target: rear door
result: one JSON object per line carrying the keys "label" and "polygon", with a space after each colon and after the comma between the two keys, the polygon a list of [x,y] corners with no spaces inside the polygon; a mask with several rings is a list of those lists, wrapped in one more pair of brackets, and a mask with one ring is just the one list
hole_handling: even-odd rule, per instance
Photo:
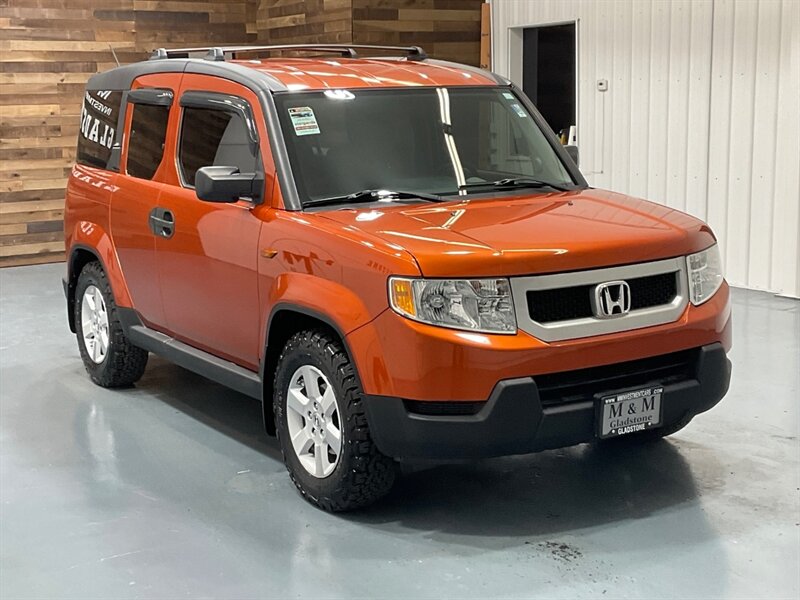
{"label": "rear door", "polygon": [[153,219],[165,182],[169,180],[170,170],[165,157],[169,156],[170,142],[170,126],[174,127],[173,104],[180,84],[181,74],[157,74],[140,77],[134,82],[133,89],[126,94],[127,102],[119,172],[115,182],[117,189],[112,195],[110,206],[110,228],[118,256],[134,307],[148,326],[166,331],[167,323],[162,304],[156,259],[156,238]]}
{"label": "rear door", "polygon": [[242,173],[259,172],[263,180],[264,166],[259,146],[266,148],[266,131],[257,97],[245,87],[213,76],[185,74],[175,103],[179,118],[176,151],[171,163],[176,170],[177,182],[162,189],[158,204],[174,220],[174,234],[156,237],[158,266],[165,316],[170,331],[180,340],[251,369],[257,369],[261,342],[259,330],[258,261],[258,243],[262,222],[255,214],[260,207],[251,199],[245,198],[230,204],[204,202],[197,198],[194,187],[196,170],[205,166],[236,166]]}

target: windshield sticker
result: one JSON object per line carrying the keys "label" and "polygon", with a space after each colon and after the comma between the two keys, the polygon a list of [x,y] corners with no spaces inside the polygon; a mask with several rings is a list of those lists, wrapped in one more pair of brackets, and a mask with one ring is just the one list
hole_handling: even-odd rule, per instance
{"label": "windshield sticker", "polygon": [[295,135],[300,136],[317,134],[321,133],[313,111],[311,107],[303,106],[305,107],[299,107],[287,108],[294,128]]}
{"label": "windshield sticker", "polygon": [[515,95],[514,97],[513,93],[508,92],[504,92],[503,95],[504,98],[511,100],[515,100]]}
{"label": "windshield sticker", "polygon": [[517,103],[513,103],[512,105],[511,103],[511,108],[517,113],[519,117],[526,118],[527,118],[527,114],[521,106]]}

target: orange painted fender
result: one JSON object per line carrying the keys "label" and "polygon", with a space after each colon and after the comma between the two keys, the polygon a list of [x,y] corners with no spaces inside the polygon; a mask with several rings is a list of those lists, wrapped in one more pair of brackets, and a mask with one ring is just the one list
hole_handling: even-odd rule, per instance
{"label": "orange painted fender", "polygon": [[285,272],[275,278],[265,303],[270,308],[269,316],[265,321],[264,340],[274,315],[283,310],[296,310],[321,319],[329,324],[343,336],[372,320],[378,314],[371,314],[361,298],[351,290],[337,282],[314,275],[295,272]]}
{"label": "orange painted fender", "polygon": [[116,305],[120,307],[133,308],[128,288],[123,275],[121,267],[110,237],[103,227],[90,221],[77,221],[69,237],[68,281],[72,281],[73,275],[72,270],[75,256],[78,250],[82,249],[91,252],[99,259],[110,282]]}

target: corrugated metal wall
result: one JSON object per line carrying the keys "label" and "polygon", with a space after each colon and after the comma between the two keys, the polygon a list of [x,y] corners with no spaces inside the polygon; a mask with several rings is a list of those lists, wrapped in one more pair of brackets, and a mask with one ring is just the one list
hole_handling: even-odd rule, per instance
{"label": "corrugated metal wall", "polygon": [[[493,69],[521,85],[522,28],[530,26],[576,21],[578,33],[578,141],[581,152],[581,168],[593,185],[644,197],[686,211],[709,221],[720,241],[730,283],[800,297],[800,2],[793,0],[492,0]],[[597,79],[608,79],[609,91],[600,92],[595,88]]]}

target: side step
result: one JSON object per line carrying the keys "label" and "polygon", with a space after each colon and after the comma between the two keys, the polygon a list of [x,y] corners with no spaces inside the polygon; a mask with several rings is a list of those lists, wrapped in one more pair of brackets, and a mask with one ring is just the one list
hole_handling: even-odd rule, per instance
{"label": "side step", "polygon": [[235,364],[188,345],[164,334],[153,330],[141,324],[128,325],[126,333],[133,344],[143,349],[163,357],[180,366],[248,396],[261,400],[263,387],[261,379],[258,374],[243,368]]}

